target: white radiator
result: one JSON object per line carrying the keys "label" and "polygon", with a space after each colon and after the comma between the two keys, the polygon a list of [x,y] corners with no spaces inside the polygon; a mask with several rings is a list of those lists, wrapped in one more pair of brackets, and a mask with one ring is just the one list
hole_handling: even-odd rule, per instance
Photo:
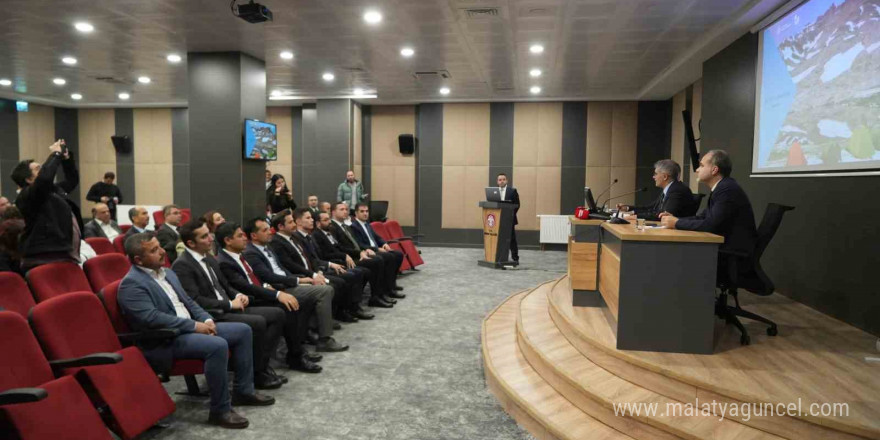
{"label": "white radiator", "polygon": [[540,233],[539,242],[542,244],[552,243],[567,244],[571,229],[570,221],[568,215],[538,215],[540,227]]}

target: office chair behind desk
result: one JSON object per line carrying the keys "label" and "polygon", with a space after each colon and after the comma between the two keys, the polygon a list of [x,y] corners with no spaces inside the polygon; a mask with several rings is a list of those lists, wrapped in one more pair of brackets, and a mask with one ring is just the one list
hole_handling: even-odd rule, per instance
{"label": "office chair behind desk", "polygon": [[[726,257],[727,265],[727,277],[719,277],[718,283],[721,293],[716,302],[716,314],[738,328],[741,333],[741,345],[749,345],[750,338],[745,328],[739,320],[740,317],[762,322],[768,325],[767,332],[768,336],[775,336],[778,331],[776,323],[766,318],[741,308],[738,299],[737,289],[741,288],[760,296],[769,296],[774,292],[775,287],[772,281],[765,273],[760,263],[763,253],[774,236],[780,225],[785,212],[796,208],[774,203],[769,203],[757,231],[757,239],[754,251],[750,254],[727,250],[719,250],[720,257]],[[735,306],[728,305],[728,296],[732,296],[735,302]]]}

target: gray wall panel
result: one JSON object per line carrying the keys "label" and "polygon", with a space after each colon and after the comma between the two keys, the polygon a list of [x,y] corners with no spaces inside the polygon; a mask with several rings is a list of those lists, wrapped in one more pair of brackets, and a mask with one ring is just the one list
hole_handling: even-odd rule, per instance
{"label": "gray wall panel", "polygon": [[310,170],[317,166],[317,158],[315,154],[318,147],[317,130],[317,120],[318,122],[317,108],[315,104],[304,104],[302,110],[302,133],[301,154],[300,159],[301,167],[299,175],[296,179],[296,185],[291,188],[298,206],[305,206],[307,193],[305,188],[309,185],[305,177],[311,174]]}
{"label": "gray wall panel", "polygon": [[564,102],[563,107],[561,179],[560,180],[560,213],[566,214],[573,213],[576,207],[583,205],[584,201],[583,191],[586,175],[586,166],[587,106],[586,102]]}
{"label": "gray wall panel", "polygon": [[[243,119],[249,119],[266,120],[266,79],[265,62],[248,55],[242,54],[240,67],[241,77],[241,97],[239,130],[243,130]],[[252,218],[265,216],[265,171],[266,165],[264,161],[241,159],[241,189],[242,197],[240,218],[242,221]],[[242,148],[242,137],[240,132],[238,139],[239,157],[243,157]]]}
{"label": "gray wall panel", "polygon": [[362,182],[365,192],[372,195],[371,180],[372,175],[371,170],[372,161],[371,160],[371,106],[364,105],[361,112],[362,118],[362,151],[361,155],[362,169],[362,176],[357,176]]}
{"label": "gray wall panel", "polygon": [[510,102],[490,103],[490,174],[488,178],[487,186],[497,186],[496,177],[498,173],[503,173],[507,174],[509,179],[513,182],[513,150],[514,118],[514,103]]}
{"label": "gray wall panel", "polygon": [[191,207],[190,184],[190,161],[188,108],[176,108],[172,110],[172,159],[173,167],[172,171],[173,181],[173,199],[175,204],[184,207]]}
{"label": "gray wall panel", "polygon": [[671,128],[670,124],[672,108],[672,99],[665,101],[641,101],[638,105],[638,119],[636,161],[636,188],[647,187],[649,191],[636,194],[636,205],[642,205],[649,204],[658,197],[658,190],[654,187],[653,174],[653,165],[659,160],[671,157],[670,145],[671,139]]}
{"label": "gray wall panel", "polygon": [[424,240],[428,242],[438,240],[442,225],[442,187],[443,135],[443,104],[423,104],[418,107],[416,126],[419,137],[417,164],[418,187],[419,193],[417,197],[417,223],[420,233],[425,235]]}
{"label": "gray wall panel", "polygon": [[[307,151],[315,160],[315,165],[305,170],[306,181],[305,186],[306,195],[311,194],[316,194],[319,200],[328,201],[335,200],[337,186],[345,180],[345,174],[349,169],[349,156],[351,148],[350,139],[352,123],[351,118],[352,104],[350,99],[327,99],[317,101],[317,117],[316,142],[311,151]],[[306,205],[305,197],[302,206]]]}
{"label": "gray wall panel", "polygon": [[291,112],[292,123],[291,125],[293,133],[292,140],[292,160],[293,164],[292,168],[293,176],[285,176],[286,179],[289,179],[288,186],[294,189],[294,196],[299,198],[299,194],[296,188],[301,188],[302,186],[304,168],[303,165],[303,107],[292,107]]}
{"label": "gray wall panel", "polygon": [[2,188],[2,195],[6,197],[11,202],[15,200],[17,186],[10,178],[13,169],[19,161],[18,116],[15,105],[15,100],[0,99],[0,180],[0,188]]}
{"label": "gray wall panel", "polygon": [[[138,148],[136,140],[134,137],[133,120],[133,110],[130,108],[119,108],[114,110],[115,124],[115,136],[129,136],[133,150],[129,153],[116,153],[116,183],[122,194],[124,204],[131,204],[135,202],[135,172],[134,149]],[[126,215],[117,211],[117,217]]]}

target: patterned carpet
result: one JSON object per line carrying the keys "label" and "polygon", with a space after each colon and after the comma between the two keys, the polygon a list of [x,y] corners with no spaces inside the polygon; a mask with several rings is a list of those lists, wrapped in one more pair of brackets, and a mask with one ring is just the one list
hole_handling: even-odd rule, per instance
{"label": "patterned carpet", "polygon": [[[476,262],[482,255],[483,249],[422,248],[425,264],[418,271],[402,276],[399,282],[407,296],[392,309],[373,309],[377,317],[371,321],[345,325],[335,336],[338,341],[352,345],[348,352],[325,355],[323,374],[309,375],[278,368],[278,372],[288,376],[291,382],[278,390],[266,391],[277,399],[275,406],[259,408],[242,407],[236,409],[250,420],[250,428],[243,430],[226,430],[207,425],[207,399],[173,395],[178,411],[168,420],[170,427],[153,429],[142,437],[152,439],[298,439],[532,439],[507,415],[486,388],[483,376],[480,349],[480,327],[482,318],[503,299],[512,293],[558,277],[564,272],[566,254],[562,252],[522,251],[520,269],[503,271],[478,267]],[[165,386],[171,392],[185,389],[182,379],[176,378]]]}

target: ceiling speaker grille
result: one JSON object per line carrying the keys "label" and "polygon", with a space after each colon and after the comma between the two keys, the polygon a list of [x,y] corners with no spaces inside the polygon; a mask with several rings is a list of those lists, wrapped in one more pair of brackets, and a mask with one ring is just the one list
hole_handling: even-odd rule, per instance
{"label": "ceiling speaker grille", "polygon": [[485,8],[469,8],[465,9],[465,14],[467,18],[472,19],[478,19],[491,18],[498,17],[500,14],[498,8],[492,7]]}

